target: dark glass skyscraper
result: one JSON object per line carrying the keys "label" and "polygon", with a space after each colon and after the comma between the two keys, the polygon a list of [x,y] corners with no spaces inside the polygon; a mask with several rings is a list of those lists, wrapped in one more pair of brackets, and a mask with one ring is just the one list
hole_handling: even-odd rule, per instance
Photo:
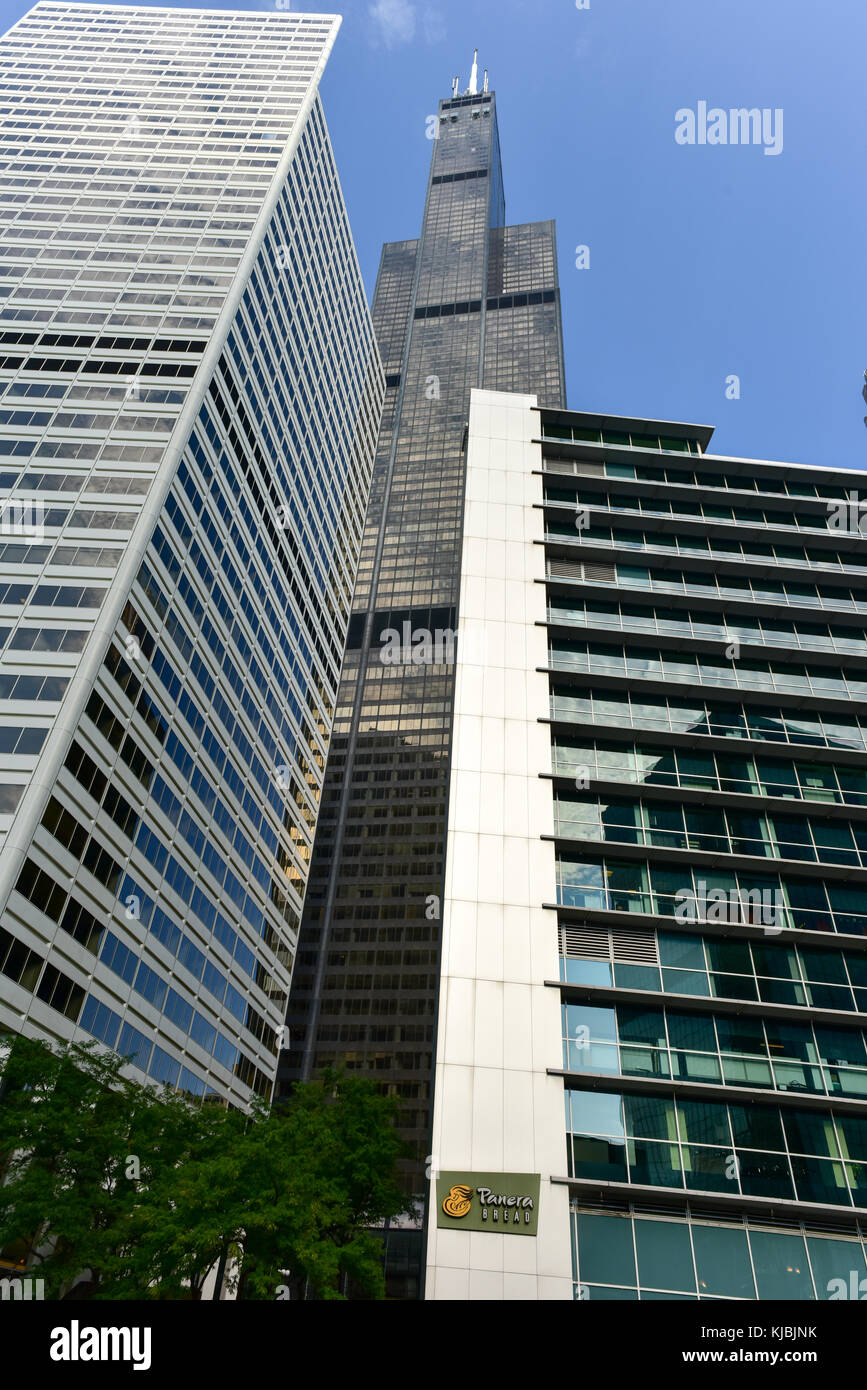
{"label": "dark glass skyscraper", "polygon": [[[454,670],[452,634],[457,628],[468,402],[473,387],[534,393],[545,407],[565,405],[564,371],[554,224],[550,221],[506,227],[495,96],[471,91],[440,102],[433,133],[432,156],[421,236],[383,247],[373,306],[374,325],[386,375],[386,397],[349,635],[290,1002],[290,1043],[283,1086],[332,1062],[372,1077],[405,1099],[405,1127],[414,1152],[407,1189],[421,1194],[429,1134]],[[391,661],[386,646],[389,631],[405,636],[402,660]]]}

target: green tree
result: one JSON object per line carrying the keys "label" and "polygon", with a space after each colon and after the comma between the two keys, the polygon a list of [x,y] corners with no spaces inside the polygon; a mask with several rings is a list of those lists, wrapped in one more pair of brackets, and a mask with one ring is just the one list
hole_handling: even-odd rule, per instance
{"label": "green tree", "polygon": [[380,1096],[370,1082],[332,1072],[298,1087],[287,1104],[272,1111],[257,1101],[248,1113],[139,1084],[123,1076],[124,1060],[88,1044],[57,1053],[41,1043],[16,1037],[5,1058],[0,1106],[0,1248],[16,1244],[25,1250],[49,1297],[89,1296],[101,1299],[198,1299],[206,1274],[222,1257],[239,1298],[274,1299],[289,1270],[319,1299],[341,1298],[346,1276],[371,1298],[383,1297],[381,1246],[371,1228],[403,1209],[395,1163],[405,1149],[395,1129],[398,1101]]}
{"label": "green tree", "polygon": [[[3,1167],[0,1188],[0,1248],[12,1244],[26,1253],[36,1276],[44,1278],[47,1297],[60,1298],[79,1280],[73,1296],[143,1297],[141,1282],[136,1289],[128,1280],[142,1269],[134,1237],[135,1212],[147,1202],[158,1176],[167,1170],[178,1171],[224,1127],[225,1109],[191,1104],[181,1095],[141,1085],[123,1076],[124,1060],[91,1044],[75,1045],[60,1054],[41,1042],[17,1037],[11,1043],[3,1065],[0,1107],[0,1151]],[[174,1296],[191,1296],[180,1277],[173,1285]]]}
{"label": "green tree", "polygon": [[162,1172],[153,1183],[151,1198],[135,1215],[136,1239],[155,1256],[161,1251],[173,1270],[194,1250],[206,1252],[210,1264],[222,1253],[230,1261],[231,1280],[240,1298],[274,1299],[288,1272],[306,1282],[314,1298],[339,1299],[344,1275],[374,1299],[384,1296],[380,1242],[370,1228],[401,1211],[405,1203],[396,1176],[396,1162],[405,1150],[394,1126],[399,1102],[380,1096],[370,1082],[329,1071],[316,1081],[299,1085],[287,1105],[270,1112],[258,1105],[248,1117],[233,1116],[230,1135],[178,1172]]}

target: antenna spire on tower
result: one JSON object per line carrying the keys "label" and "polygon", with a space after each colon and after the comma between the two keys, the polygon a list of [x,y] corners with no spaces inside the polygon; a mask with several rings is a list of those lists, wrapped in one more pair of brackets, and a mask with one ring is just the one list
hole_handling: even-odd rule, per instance
{"label": "antenna spire on tower", "polygon": [[472,95],[477,93],[478,74],[478,63],[477,65],[478,50],[475,48],[468,89],[468,93]]}

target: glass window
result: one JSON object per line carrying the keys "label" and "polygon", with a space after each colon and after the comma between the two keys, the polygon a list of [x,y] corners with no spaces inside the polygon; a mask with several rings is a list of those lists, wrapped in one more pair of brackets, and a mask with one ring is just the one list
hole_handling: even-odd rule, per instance
{"label": "glass window", "polygon": [[568,1035],[572,1037],[582,1033],[592,1041],[616,1042],[615,1024],[615,1012],[613,1008],[602,1008],[585,1005],[574,1005],[570,1004],[565,1006],[566,1023]]}
{"label": "glass window", "polygon": [[663,983],[663,991],[667,994],[682,994],[705,997],[710,996],[710,987],[707,975],[703,972],[675,969],[666,967],[662,969]]}
{"label": "glass window", "polygon": [[572,1134],[572,1172],[575,1177],[612,1181],[627,1182],[626,1148],[624,1142],[602,1137]]}
{"label": "glass window", "polygon": [[[860,1030],[829,1029],[817,1027],[815,1031],[819,1055],[824,1062],[833,1065],[849,1065],[862,1066],[867,1065],[867,1056],[865,1052],[863,1035]],[[814,1060],[813,1056],[808,1056],[805,1060]]]}
{"label": "glass window", "polygon": [[794,1156],[791,1161],[799,1200],[847,1206],[852,1204],[842,1164],[812,1157]]}
{"label": "glass window", "polygon": [[742,1193],[749,1195],[793,1199],[795,1195],[789,1168],[788,1159],[782,1154],[756,1152],[752,1150],[737,1150],[737,1163]]}
{"label": "glass window", "polygon": [[782,1116],[789,1149],[791,1153],[814,1155],[835,1158],[839,1156],[833,1121],[830,1116],[810,1111],[784,1110]]}
{"label": "glass window", "polygon": [[622,988],[629,988],[639,990],[660,991],[660,972],[657,966],[615,963],[614,969],[616,985]]}
{"label": "glass window", "polygon": [[856,1159],[867,1159],[867,1118],[863,1119],[857,1116],[843,1115],[837,1115],[836,1120],[837,1130],[844,1148],[845,1156]]}
{"label": "glass window", "polygon": [[652,1288],[695,1292],[695,1281],[688,1225],[678,1222],[635,1220],[635,1231],[640,1285]]}
{"label": "glass window", "polygon": [[708,1296],[754,1299],[755,1295],[746,1231],[729,1228],[695,1225],[692,1229],[699,1293]]}
{"label": "glass window", "polygon": [[664,1016],[663,1011],[634,1009],[620,1006],[617,1013],[618,1028],[621,1041],[644,1043],[659,1047],[666,1047]]}
{"label": "glass window", "polygon": [[708,940],[707,946],[710,964],[713,969],[729,973],[752,974],[752,967],[748,943],[743,941],[729,940]]}
{"label": "glass window", "polygon": [[686,935],[680,936],[669,933],[660,933],[658,940],[660,958],[662,965],[675,966],[685,970],[695,970],[704,971],[705,963],[702,939],[697,936]]}
{"label": "glass window", "polygon": [[655,1097],[628,1095],[623,1097],[626,1122],[626,1133],[631,1137],[649,1138],[663,1140],[676,1139],[674,1105],[671,1100]]}
{"label": "glass window", "polygon": [[767,1054],[761,1020],[728,1018],[717,1018],[717,1027],[721,1052],[766,1056]]}
{"label": "glass window", "polygon": [[668,1028],[672,1048],[680,1048],[705,1052],[717,1052],[713,1019],[695,1014],[681,1014],[668,1012]]}
{"label": "glass window", "polygon": [[571,1097],[571,1126],[576,1132],[593,1135],[624,1137],[624,1126],[622,1114],[622,1103],[620,1095],[575,1089],[566,1092],[567,1098]]}
{"label": "glass window", "polygon": [[726,1192],[736,1194],[738,1190],[736,1169],[731,1149],[693,1146],[683,1149],[683,1157],[686,1186],[692,1190]]}
{"label": "glass window", "polygon": [[731,1140],[726,1105],[693,1101],[679,1101],[677,1106],[680,1132],[682,1139],[700,1144],[731,1145]]}
{"label": "glass window", "polygon": [[829,951],[802,949],[801,954],[805,975],[808,980],[839,984],[847,984],[847,977],[842,953],[838,951]]}
{"label": "glass window", "polygon": [[812,1237],[807,1237],[807,1244],[818,1299],[841,1298],[862,1300],[867,1292],[867,1284],[861,1283],[867,1273],[864,1250],[860,1242]]}
{"label": "glass window", "polygon": [[796,980],[800,978],[795,951],[788,947],[752,942],[752,951],[756,973],[760,975]]}
{"label": "glass window", "polygon": [[680,1150],[677,1145],[643,1140],[632,1140],[628,1143],[630,1178],[631,1183],[643,1185],[673,1187],[683,1187],[683,1180],[680,1162]]}
{"label": "glass window", "polygon": [[754,979],[743,975],[717,973],[712,973],[713,994],[719,997],[755,1000],[758,996]]}
{"label": "glass window", "polygon": [[565,980],[570,983],[582,984],[594,986],[610,986],[612,982],[612,969],[610,963],[603,961],[591,961],[568,957],[564,961],[564,968]]}
{"label": "glass window", "polygon": [[587,1282],[629,1285],[635,1285],[636,1281],[631,1219],[612,1216],[580,1214],[576,1218],[577,1223],[580,1279]]}
{"label": "glass window", "polygon": [[735,1142],[736,1146],[751,1149],[784,1151],[783,1132],[778,1109],[768,1106],[750,1106],[730,1105],[729,1110]]}

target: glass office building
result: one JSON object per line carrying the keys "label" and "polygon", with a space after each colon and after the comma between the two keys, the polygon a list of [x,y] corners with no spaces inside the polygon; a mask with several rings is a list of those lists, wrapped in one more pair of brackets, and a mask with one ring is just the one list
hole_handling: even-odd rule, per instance
{"label": "glass office building", "polygon": [[[556,245],[553,222],[506,226],[495,95],[472,89],[442,101],[428,123],[431,159],[421,235],[383,248],[373,304],[374,325],[386,375],[386,396],[361,559],[288,1017],[291,1040],[285,1083],[335,1063],[370,1077],[404,1100],[403,1127],[413,1153],[406,1170],[407,1190],[422,1199],[430,1137],[432,1058],[438,980],[445,824],[458,607],[467,420],[472,387],[534,391],[545,405],[565,404]],[[395,1236],[389,1256],[406,1270],[390,1288],[410,1295],[416,1287],[410,1259]]]}
{"label": "glass office building", "polygon": [[[420,238],[383,246],[374,299],[374,326],[386,376],[386,396],[347,650],[290,1004],[287,1082],[334,1062],[368,1075],[404,1099],[403,1126],[415,1154],[407,1170],[407,1189],[422,1195],[431,1121],[431,1067],[438,969],[446,800],[454,678],[453,635],[457,627],[467,418],[471,388],[532,389],[545,404],[564,404],[563,347],[553,221],[506,227],[495,94],[471,91],[442,101],[429,124],[431,163]],[[387,632],[431,634],[431,652],[416,648],[388,661]]]}
{"label": "glass office building", "polygon": [[456,704],[454,725],[433,1149],[442,1170],[541,1175],[537,1238],[465,1232],[437,1210],[428,1241],[429,1298],[731,1299],[863,1299],[867,1293],[867,733],[867,553],[858,472],[711,455],[707,427],[536,408],[533,397],[474,391],[470,420]]}
{"label": "glass office building", "polygon": [[273,1084],[354,586],[384,382],[317,88],[340,21],[333,16],[39,3],[0,42],[4,245],[0,323],[0,483],[3,540],[0,544],[0,1028],[53,1039],[98,1039],[134,1060],[139,1073],[198,1095],[214,1092],[241,1105]]}

